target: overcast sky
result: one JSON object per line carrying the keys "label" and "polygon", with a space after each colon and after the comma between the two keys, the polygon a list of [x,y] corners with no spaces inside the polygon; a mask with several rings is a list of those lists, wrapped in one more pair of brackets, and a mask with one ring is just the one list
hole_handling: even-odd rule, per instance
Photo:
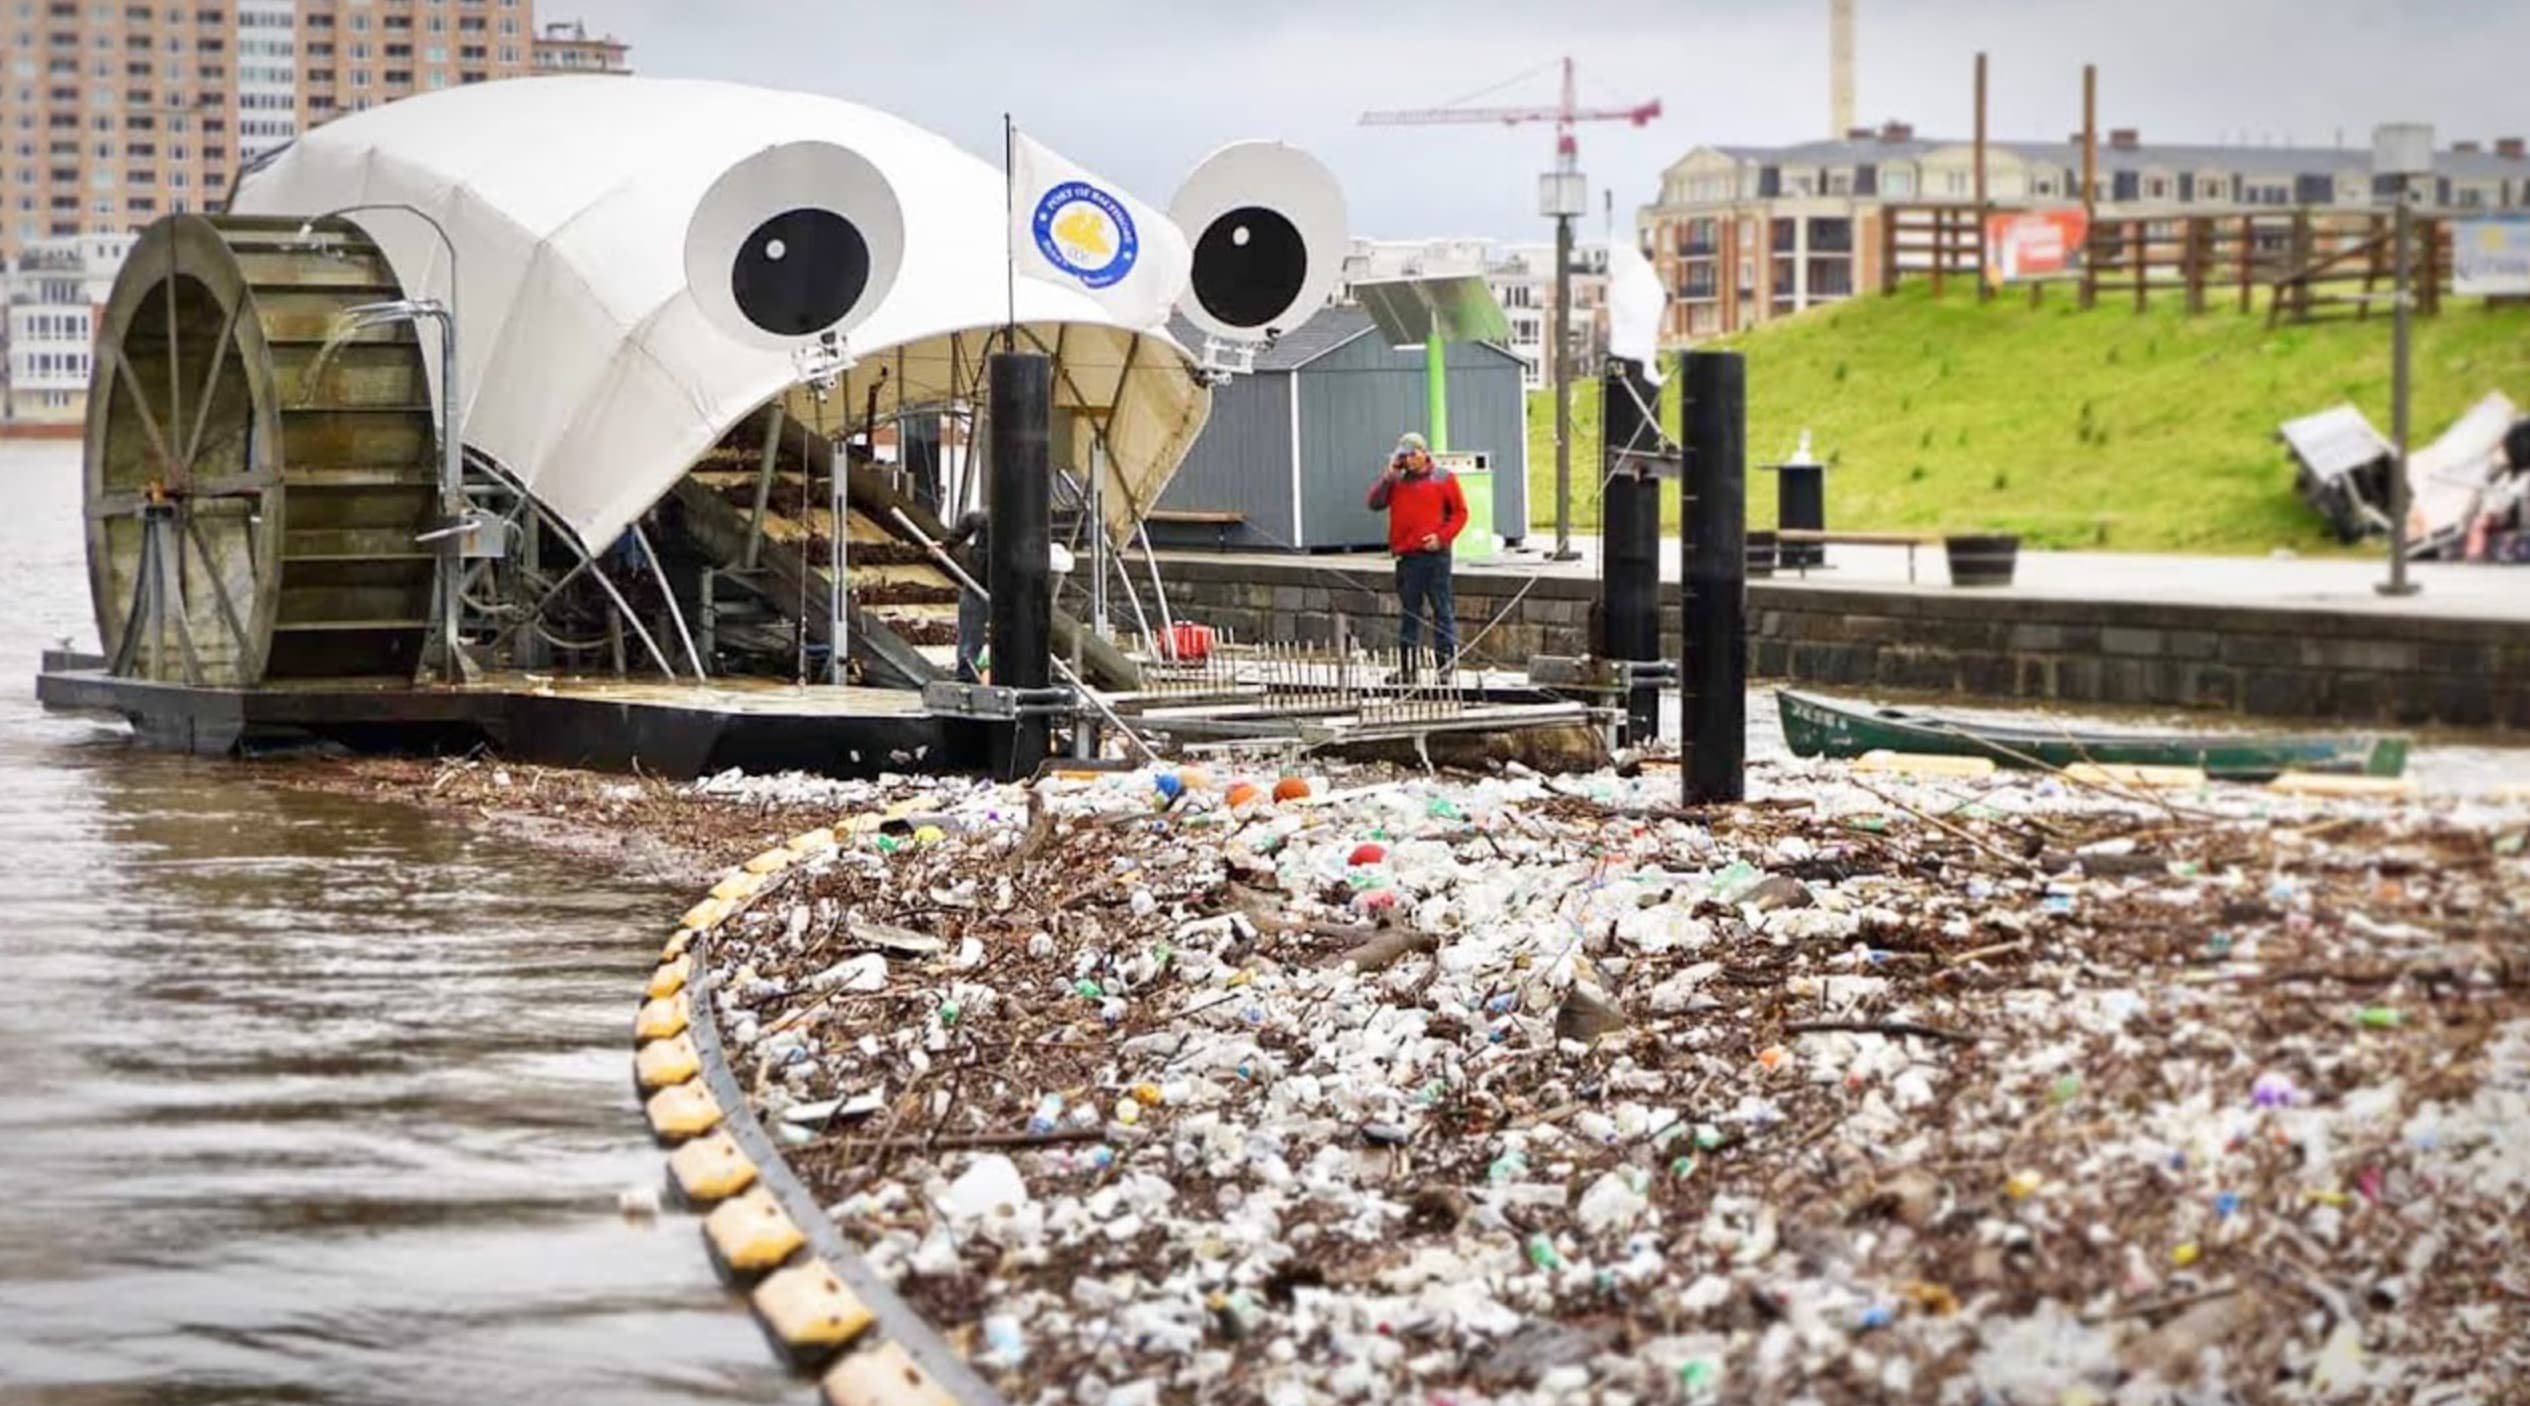
{"label": "overcast sky", "polygon": [[[542,0],[544,18],[577,14],[633,44],[631,62],[643,74],[731,79],[834,94],[896,112],[997,161],[1003,110],[1043,141],[1160,206],[1203,153],[1226,141],[1269,135],[1304,145],[1328,160],[1346,189],[1357,234],[1542,237],[1533,179],[1552,162],[1549,126],[1360,128],[1364,108],[1439,106],[1538,69],[1479,103],[1551,106],[1560,54],[1578,60],[1583,102],[1615,106],[1658,97],[1666,115],[1640,131],[1614,122],[1581,127],[1581,163],[1596,189],[1613,189],[1620,224],[1655,192],[1659,169],[1695,144],[1802,140],[1828,134],[1827,0],[1648,0],[1612,5],[1496,0],[1275,0],[1271,4],[1125,0],[1086,5],[1020,0]],[[2430,120],[2444,139],[2530,132],[2530,2],[2496,0],[1856,0],[1858,119],[1912,121],[1924,136],[1969,134],[1973,52],[1989,52],[1995,136],[2056,139],[2079,128],[2081,64],[2101,66],[2101,126],[2138,126],[2146,139],[2366,145],[2374,122]]]}

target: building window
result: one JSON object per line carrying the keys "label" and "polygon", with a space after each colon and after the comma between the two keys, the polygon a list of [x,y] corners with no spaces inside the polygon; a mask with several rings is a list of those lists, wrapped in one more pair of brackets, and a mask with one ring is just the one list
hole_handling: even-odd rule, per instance
{"label": "building window", "polygon": [[1774,218],[1770,222],[1769,246],[1772,251],[1778,253],[1790,253],[1795,249],[1798,222],[1795,218]]}
{"label": "building window", "polygon": [[1807,295],[1812,299],[1849,297],[1852,293],[1852,261],[1848,258],[1813,258],[1808,263]]}
{"label": "building window", "polygon": [[1853,247],[1853,227],[1850,218],[1814,218],[1809,221],[1808,248],[1815,253],[1850,253]]}
{"label": "building window", "polygon": [[1969,172],[1951,171],[1944,174],[1944,190],[1946,194],[1955,196],[1971,194],[1971,182]]}

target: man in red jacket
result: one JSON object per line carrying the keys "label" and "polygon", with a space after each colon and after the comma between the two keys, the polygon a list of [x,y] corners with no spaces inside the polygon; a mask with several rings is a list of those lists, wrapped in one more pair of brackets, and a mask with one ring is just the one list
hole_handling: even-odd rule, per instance
{"label": "man in red jacket", "polygon": [[1388,544],[1396,559],[1396,579],[1403,617],[1400,629],[1400,679],[1411,683],[1416,676],[1422,612],[1428,608],[1432,616],[1436,660],[1444,671],[1456,662],[1457,646],[1452,575],[1452,543],[1466,525],[1468,514],[1462,490],[1455,478],[1435,465],[1422,434],[1404,434],[1383,473],[1367,493],[1368,508],[1389,513]]}

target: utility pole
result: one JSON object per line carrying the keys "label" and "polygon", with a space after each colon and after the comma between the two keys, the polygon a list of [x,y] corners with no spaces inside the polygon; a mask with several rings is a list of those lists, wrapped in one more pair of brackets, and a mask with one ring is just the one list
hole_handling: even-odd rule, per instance
{"label": "utility pole", "polygon": [[1974,75],[1974,183],[1977,296],[1980,302],[1991,298],[1987,246],[1988,210],[1988,183],[1987,168],[1988,134],[1987,112],[1988,66],[1987,54],[1980,50],[1975,56]]}
{"label": "utility pole", "polygon": [[2390,576],[2375,588],[2383,595],[2396,597],[2414,594],[2419,588],[2408,574],[2410,495],[2409,472],[2410,325],[2412,293],[2411,209],[2416,196],[2416,179],[2433,171],[2433,127],[2424,123],[2389,123],[2375,128],[2372,166],[2375,173],[2395,181],[2392,403],[2393,456],[2390,489]]}
{"label": "utility pole", "polygon": [[[2084,220],[2080,306],[2087,309],[2095,303],[2096,284],[2091,251],[2093,243],[2092,228],[2096,215],[2096,165],[2097,137],[2096,114],[2097,72],[2095,64],[2085,64],[2083,71],[2082,109],[2083,113],[2083,160],[2082,193]],[[2251,256],[2244,250],[2244,260]]]}

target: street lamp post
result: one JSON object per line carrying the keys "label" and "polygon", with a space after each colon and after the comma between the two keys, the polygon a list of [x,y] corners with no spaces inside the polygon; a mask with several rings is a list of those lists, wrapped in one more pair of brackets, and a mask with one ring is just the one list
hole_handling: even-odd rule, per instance
{"label": "street lamp post", "polygon": [[1587,181],[1577,168],[1574,145],[1568,128],[1560,137],[1557,168],[1540,176],[1540,213],[1555,220],[1555,251],[1547,353],[1551,358],[1555,436],[1555,548],[1550,559],[1569,562],[1579,555],[1571,546],[1572,507],[1569,342],[1573,221],[1587,211]]}
{"label": "street lamp post", "polygon": [[301,243],[311,240],[317,220],[369,211],[400,211],[419,219],[433,231],[448,256],[448,286],[444,300],[406,300],[352,310],[357,313],[375,310],[381,319],[437,320],[442,325],[440,368],[442,459],[439,486],[444,521],[437,534],[440,558],[439,623],[446,679],[453,684],[463,679],[459,636],[467,503],[464,496],[462,436],[459,425],[457,323],[458,255],[453,239],[438,219],[416,205],[400,202],[367,202],[343,206],[305,218],[297,234]]}
{"label": "street lamp post", "polygon": [[2412,296],[2411,211],[2418,177],[2432,170],[2433,127],[2425,123],[2389,123],[2374,128],[2372,167],[2376,175],[2390,177],[2394,183],[2393,241],[2394,251],[2392,406],[2393,459],[2390,499],[2390,576],[2376,590],[2387,596],[2408,596],[2420,589],[2408,576],[2410,493],[2409,471],[2410,329]]}

